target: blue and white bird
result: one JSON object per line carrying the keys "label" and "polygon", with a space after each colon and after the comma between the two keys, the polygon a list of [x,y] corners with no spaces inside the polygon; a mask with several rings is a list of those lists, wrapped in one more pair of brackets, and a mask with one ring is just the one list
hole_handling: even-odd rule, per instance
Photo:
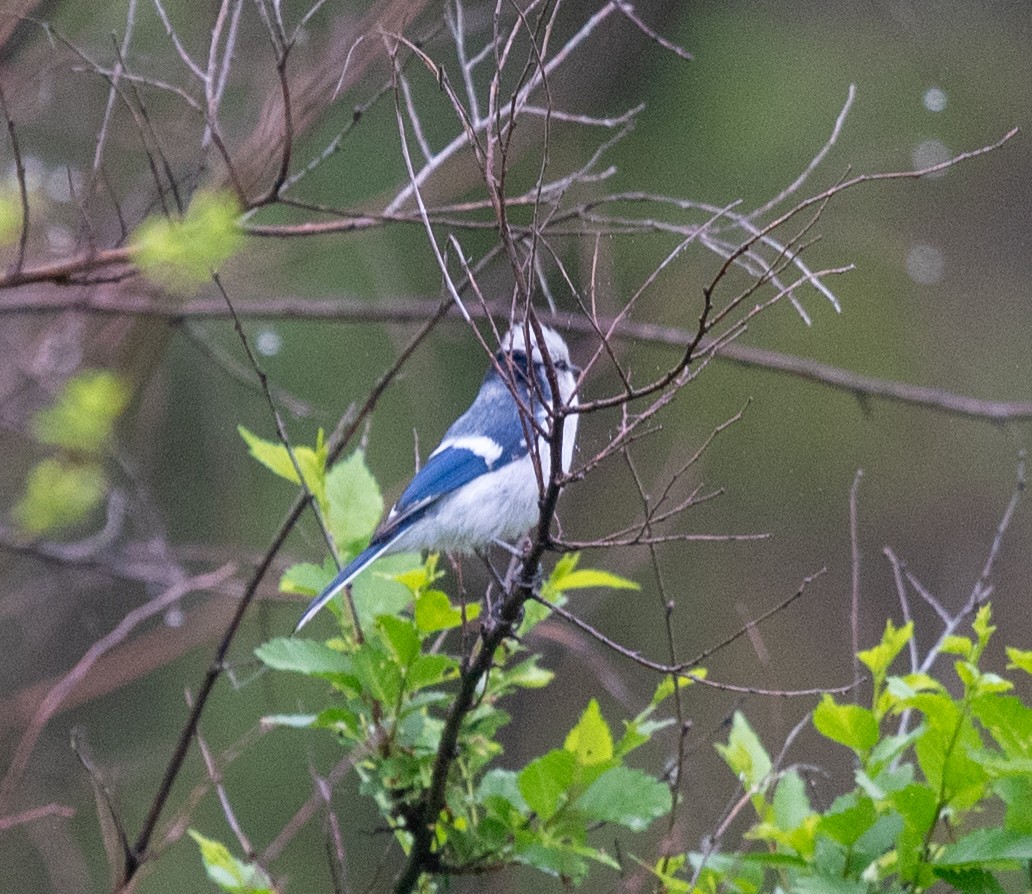
{"label": "blue and white bird", "polygon": [[[543,345],[530,328],[529,348],[526,328],[517,324],[507,333],[472,405],[454,422],[373,535],[368,547],[349,563],[309,605],[295,627],[295,633],[379,557],[399,552],[432,551],[466,553],[517,538],[538,522],[540,489],[535,459],[545,485],[550,479],[550,446],[540,432],[551,433],[553,401],[547,366],[551,363],[562,405],[577,406],[575,387],[578,370],[571,362],[567,345],[558,333],[542,325]],[[562,470],[569,472],[579,416],[574,412],[564,417],[561,453]],[[538,431],[527,417],[532,412]],[[529,447],[536,436],[536,451]]]}

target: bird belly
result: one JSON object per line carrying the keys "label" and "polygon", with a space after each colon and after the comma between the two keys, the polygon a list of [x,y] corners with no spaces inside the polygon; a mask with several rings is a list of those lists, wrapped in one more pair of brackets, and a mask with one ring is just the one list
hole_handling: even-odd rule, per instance
{"label": "bird belly", "polygon": [[481,476],[440,499],[428,515],[416,522],[400,537],[393,551],[410,550],[429,550],[464,553],[486,546],[496,539],[511,540],[528,530],[539,519],[539,493],[532,461],[528,456]]}

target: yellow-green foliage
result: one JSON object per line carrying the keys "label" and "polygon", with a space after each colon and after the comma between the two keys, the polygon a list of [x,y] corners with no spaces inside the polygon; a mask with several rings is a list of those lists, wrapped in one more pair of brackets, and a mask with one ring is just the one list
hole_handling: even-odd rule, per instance
{"label": "yellow-green foliage", "polygon": [[184,216],[178,220],[160,216],[152,216],[143,221],[133,234],[130,242],[136,263],[147,277],[172,291],[188,292],[209,278],[210,274],[236,252],[244,238],[237,222],[240,212],[239,204],[233,196],[218,192],[198,192],[194,196]]}

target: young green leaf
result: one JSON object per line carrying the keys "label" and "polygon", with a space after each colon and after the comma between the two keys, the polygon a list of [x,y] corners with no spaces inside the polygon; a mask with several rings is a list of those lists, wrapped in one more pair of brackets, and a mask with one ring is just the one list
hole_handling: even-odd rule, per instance
{"label": "young green leaf", "polygon": [[263,869],[256,864],[243,862],[233,856],[225,846],[219,842],[202,835],[193,829],[189,829],[188,833],[199,846],[203,863],[208,877],[224,891],[230,894],[274,894],[273,884]]}
{"label": "young green leaf", "polygon": [[747,789],[759,790],[766,781],[771,771],[772,765],[770,758],[744,716],[741,712],[735,711],[732,722],[732,728],[727,745],[715,744],[717,751]]}
{"label": "young green leaf", "polygon": [[856,705],[838,705],[830,694],[825,693],[813,714],[813,722],[818,731],[827,738],[849,747],[859,754],[867,751],[877,743],[879,738],[879,725],[873,714],[868,710]]}
{"label": "young green leaf", "polygon": [[[295,484],[301,483],[289,452],[284,444],[278,441],[270,441],[257,436],[241,425],[238,429],[239,434],[248,446],[251,456],[267,468],[279,476]],[[292,445],[292,449],[307,486],[321,506],[325,508],[327,498],[325,468],[326,450],[320,431],[316,448]]]}
{"label": "young green leaf", "polygon": [[480,612],[480,603],[465,605],[465,614],[461,608],[454,607],[445,593],[439,590],[427,590],[418,597],[415,608],[415,622],[420,631],[427,633],[455,628],[478,617]]}
{"label": "young green leaf", "polygon": [[896,628],[890,619],[886,622],[886,627],[881,643],[873,648],[859,652],[857,656],[872,672],[877,677],[882,677],[900,652],[911,638],[913,631],[913,623],[909,622],[901,628]]}
{"label": "young green leaf", "polygon": [[605,763],[613,757],[613,741],[609,728],[601,714],[599,706],[595,699],[591,699],[577,724],[568,734],[563,747],[575,755],[578,766],[594,766]]}

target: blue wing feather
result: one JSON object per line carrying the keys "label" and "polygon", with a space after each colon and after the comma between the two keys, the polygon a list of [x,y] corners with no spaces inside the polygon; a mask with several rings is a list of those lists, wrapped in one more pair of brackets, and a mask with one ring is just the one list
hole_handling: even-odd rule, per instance
{"label": "blue wing feather", "polygon": [[327,603],[339,593],[370,564],[384,552],[396,538],[391,538],[386,540],[374,538],[373,542],[341,570],[329,585],[316,597],[309,603],[294,629],[295,634],[317,614]]}
{"label": "blue wing feather", "polygon": [[431,502],[488,472],[491,468],[483,457],[470,450],[462,448],[447,448],[433,455],[411,481],[399,499],[395,507],[395,512],[404,515],[425,503]]}

